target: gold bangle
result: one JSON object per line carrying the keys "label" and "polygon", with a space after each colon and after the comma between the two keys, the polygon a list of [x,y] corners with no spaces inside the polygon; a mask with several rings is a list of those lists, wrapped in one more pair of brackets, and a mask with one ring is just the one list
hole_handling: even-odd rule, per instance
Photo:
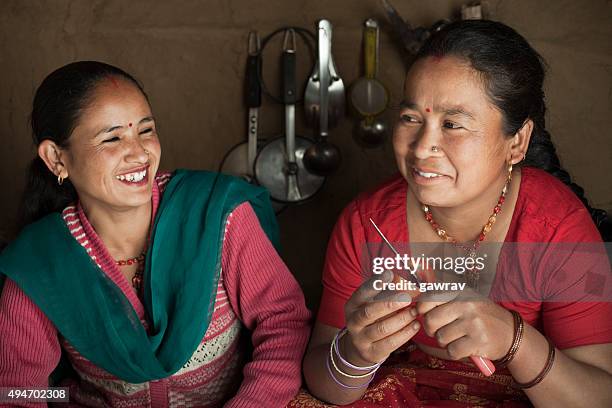
{"label": "gold bangle", "polygon": [[525,383],[519,383],[515,381],[514,384],[515,387],[521,389],[526,389],[531,388],[536,385],[540,383],[549,372],[554,364],[555,352],[555,347],[550,340],[546,338],[548,342],[549,346],[549,350],[548,359],[543,369],[532,381]]}
{"label": "gold bangle", "polygon": [[498,360],[493,361],[494,364],[499,367],[506,367],[514,358],[521,344],[524,332],[524,322],[521,316],[517,311],[512,310],[510,311],[513,315],[514,319],[514,332],[513,341],[509,350],[504,357]]}

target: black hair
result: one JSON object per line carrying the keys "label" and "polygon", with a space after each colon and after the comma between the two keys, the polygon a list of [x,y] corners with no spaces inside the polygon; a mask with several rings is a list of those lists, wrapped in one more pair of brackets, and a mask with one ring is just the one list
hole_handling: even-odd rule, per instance
{"label": "black hair", "polygon": [[464,20],[448,24],[432,35],[424,44],[417,54],[415,60],[431,56],[438,57],[449,55],[465,59],[482,76],[487,94],[491,101],[502,112],[504,133],[510,136],[515,134],[530,118],[534,125],[525,160],[522,165],[535,167],[545,170],[569,186],[588,209],[598,226],[605,217],[605,212],[592,209],[584,195],[584,190],[571,180],[569,173],[562,168],[550,135],[545,126],[545,117],[546,107],[543,86],[545,74],[545,62],[539,53],[535,51],[523,37],[510,27],[501,23],[487,20]]}
{"label": "black hair", "polygon": [[[68,148],[70,141],[70,136],[77,125],[82,112],[88,105],[95,87],[102,79],[122,78],[132,83],[147,97],[142,87],[136,79],[121,69],[105,63],[94,61],[79,61],[64,66],[50,73],[42,82],[35,94],[30,122],[31,124],[33,141],[36,147],[45,140],[51,140],[61,148]],[[47,167],[43,160],[38,156],[32,160],[29,167],[21,205],[19,228],[39,219],[48,214],[60,211],[70,203],[76,201],[77,195],[76,191],[68,178],[59,186],[57,178]]]}

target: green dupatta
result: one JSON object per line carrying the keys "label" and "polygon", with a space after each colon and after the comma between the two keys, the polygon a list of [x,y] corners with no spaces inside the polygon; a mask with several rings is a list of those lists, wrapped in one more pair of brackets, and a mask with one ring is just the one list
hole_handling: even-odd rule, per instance
{"label": "green dupatta", "polygon": [[81,245],[74,238],[59,213],[49,215],[25,228],[17,238],[0,255],[0,278],[9,277],[25,292],[53,323],[58,330],[79,353],[93,363],[125,381],[139,383],[171,376],[186,363],[200,343],[208,327],[213,310],[221,264],[221,257],[226,218],[237,206],[246,201],[250,203],[269,239],[278,246],[278,229],[267,191],[235,178],[211,172],[177,170],[165,189],[154,222],[144,275],[144,306],[151,325],[150,334],[145,331],[128,299],[121,291],[92,260]]}

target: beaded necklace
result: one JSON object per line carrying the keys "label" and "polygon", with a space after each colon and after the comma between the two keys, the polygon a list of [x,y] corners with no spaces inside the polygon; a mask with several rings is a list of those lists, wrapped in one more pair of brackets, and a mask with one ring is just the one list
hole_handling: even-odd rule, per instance
{"label": "beaded necklace", "polygon": [[[459,242],[453,237],[434,220],[431,210],[427,205],[421,204],[425,217],[439,237],[445,241],[451,243],[467,252],[468,257],[473,259],[476,258],[477,251],[481,243],[492,228],[496,221],[496,217],[501,211],[512,177],[511,167],[508,176],[497,203],[477,239],[469,245],[464,244]],[[468,286],[478,289],[478,283],[480,276],[480,271],[473,268],[468,268],[466,274]]]}
{"label": "beaded necklace", "polygon": [[144,250],[141,254],[136,257],[131,258],[124,260],[115,260],[116,266],[123,266],[137,264],[138,266],[137,270],[131,281],[134,288],[135,288],[139,293],[142,285],[145,260],[146,253]]}

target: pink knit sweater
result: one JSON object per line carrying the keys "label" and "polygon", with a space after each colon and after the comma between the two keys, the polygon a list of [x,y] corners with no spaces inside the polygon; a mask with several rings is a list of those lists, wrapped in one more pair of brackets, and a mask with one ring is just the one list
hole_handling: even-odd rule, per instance
{"label": "pink knit sweater", "polygon": [[[301,290],[267,238],[249,204],[245,203],[236,208],[227,220],[222,255],[222,271],[218,286],[214,312],[202,342],[189,361],[171,377],[142,384],[127,383],[94,365],[79,354],[60,334],[39,308],[8,278],[0,298],[0,386],[47,386],[50,373],[58,363],[63,346],[80,378],[62,385],[69,386],[73,406],[169,407],[188,406],[219,406],[226,402],[227,407],[282,407],[297,393],[301,380],[301,359],[308,339],[310,313],[306,308]],[[149,329],[143,305],[91,226],[79,205],[66,207],[62,215],[75,238],[128,298],[145,328]],[[154,214],[170,174],[157,175],[152,200]],[[245,326],[250,332],[250,342],[254,348],[249,363],[241,339]],[[41,406],[25,403],[19,406]]]}

